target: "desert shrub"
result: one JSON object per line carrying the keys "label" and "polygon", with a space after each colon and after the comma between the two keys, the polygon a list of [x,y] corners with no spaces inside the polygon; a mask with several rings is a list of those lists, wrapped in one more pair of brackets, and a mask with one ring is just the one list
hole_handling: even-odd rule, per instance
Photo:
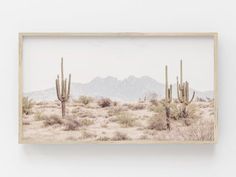
{"label": "desert shrub", "polygon": [[183,135],[182,136],[184,140],[197,141],[213,141],[214,139],[214,120],[202,120],[204,121],[199,121],[197,125],[194,125],[190,126],[179,134]]}
{"label": "desert shrub", "polygon": [[193,119],[198,118],[197,113],[197,105],[193,103],[187,106],[187,118],[192,118]]}
{"label": "desert shrub", "polygon": [[147,127],[148,129],[157,130],[166,130],[167,128],[167,123],[165,118],[165,114],[161,113],[163,114],[156,114],[151,118],[149,119],[148,123],[148,127]]}
{"label": "desert shrub", "polygon": [[182,110],[179,110],[178,105],[174,103],[173,103],[171,104],[170,105],[170,118],[177,120],[181,117],[181,112],[180,111]]}
{"label": "desert shrub", "polygon": [[117,122],[123,127],[133,127],[135,124],[135,118],[132,118],[134,117],[130,114],[126,112],[123,112],[119,114],[114,119],[114,120],[112,121]]}
{"label": "desert shrub", "polygon": [[93,122],[95,121],[88,119],[79,119],[78,122],[80,125],[81,126],[89,126],[95,123]]}
{"label": "desert shrub", "polygon": [[148,136],[146,135],[142,135],[138,138],[141,140],[145,140],[148,139]]}
{"label": "desert shrub", "polygon": [[75,108],[73,109],[72,109],[71,113],[74,114],[79,113],[80,109],[81,108]]}
{"label": "desert shrub", "polygon": [[136,104],[129,104],[123,105],[129,108],[127,109],[134,110],[141,110],[145,108],[147,106],[143,103],[136,103],[138,104],[134,103]]}
{"label": "desert shrub", "polygon": [[112,140],[108,137],[106,136],[102,136],[96,139],[98,141],[107,141]]}
{"label": "desert shrub", "polygon": [[86,105],[93,101],[93,98],[92,97],[84,96],[80,96],[79,98],[79,102],[85,105]]}
{"label": "desert shrub", "polygon": [[111,140],[116,141],[129,140],[131,139],[127,136],[127,134],[120,132],[116,131],[118,132],[115,132],[112,138],[111,139]]}
{"label": "desert shrub", "polygon": [[64,130],[67,131],[71,131],[76,130],[81,126],[80,122],[73,118],[69,118],[69,119],[64,120],[64,128],[65,126]]}
{"label": "desert shrub", "polygon": [[160,103],[156,105],[151,105],[149,108],[149,110],[154,112],[159,113],[165,112],[165,108],[164,104]]}
{"label": "desert shrub", "polygon": [[156,99],[151,99],[150,101],[151,105],[157,106],[158,104],[158,100]]}
{"label": "desert shrub", "polygon": [[63,121],[59,115],[53,114],[54,115],[50,115],[47,119],[46,118],[43,124],[45,124],[43,125],[47,127],[48,126],[57,125],[55,124],[62,125],[63,123]]}
{"label": "desert shrub", "polygon": [[105,107],[109,107],[111,105],[112,101],[108,98],[103,98],[98,101],[98,105],[103,108]]}
{"label": "desert shrub", "polygon": [[118,102],[117,101],[113,101],[113,106],[118,106]]}
{"label": "desert shrub", "polygon": [[34,120],[37,121],[41,121],[47,119],[47,116],[42,113],[43,112],[37,111],[34,115]]}
{"label": "desert shrub", "polygon": [[81,134],[80,139],[86,139],[95,137],[98,136],[94,134],[86,131],[82,131]]}
{"label": "desert shrub", "polygon": [[107,112],[109,116],[111,116],[116,115],[125,110],[122,106],[114,106],[116,107],[112,107],[107,111],[109,112]]}
{"label": "desert shrub", "polygon": [[23,114],[24,114],[28,115],[32,113],[32,108],[34,103],[32,99],[30,99],[27,97],[23,97],[22,104],[22,108]]}
{"label": "desert shrub", "polygon": [[77,115],[78,116],[81,118],[89,117],[90,118],[95,118],[95,116],[91,113],[93,112],[87,111],[80,111],[82,112],[78,112]]}

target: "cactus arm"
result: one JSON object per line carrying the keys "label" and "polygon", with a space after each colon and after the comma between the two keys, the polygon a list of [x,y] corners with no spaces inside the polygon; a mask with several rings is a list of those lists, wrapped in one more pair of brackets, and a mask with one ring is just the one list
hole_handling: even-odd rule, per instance
{"label": "cactus arm", "polygon": [[65,79],[64,92],[64,96],[66,100],[67,97],[67,79]]}
{"label": "cactus arm", "polygon": [[67,100],[68,100],[70,96],[70,92],[71,78],[71,74],[69,74],[69,80],[68,85],[67,96]]}
{"label": "cactus arm", "polygon": [[[182,104],[184,100],[183,99],[181,89],[179,83],[178,76],[177,79],[177,95],[178,99]],[[180,95],[181,92],[181,97]]]}
{"label": "cactus arm", "polygon": [[60,101],[62,101],[61,95],[60,92],[59,79],[58,77],[56,80],[56,88],[57,96]]}
{"label": "cactus arm", "polygon": [[173,101],[172,100],[172,85],[170,85],[169,94],[169,102]]}
{"label": "cactus arm", "polygon": [[189,101],[189,105],[193,100],[195,95],[195,91],[194,90],[191,100]]}

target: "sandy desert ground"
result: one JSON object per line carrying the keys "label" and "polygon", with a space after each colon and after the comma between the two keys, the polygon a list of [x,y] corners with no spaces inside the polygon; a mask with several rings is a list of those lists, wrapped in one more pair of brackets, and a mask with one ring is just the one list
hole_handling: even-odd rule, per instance
{"label": "sandy desert ground", "polygon": [[37,143],[67,143],[92,142],[97,143],[101,142],[105,143],[134,142],[143,142],[172,141],[214,141],[215,120],[214,111],[214,101],[198,99],[198,101],[193,101],[188,107],[188,117],[184,118],[180,117],[180,111],[181,105],[176,101],[170,104],[171,109],[170,130],[167,129],[165,111],[162,100],[143,100],[135,102],[118,102],[107,99],[97,99],[83,96],[77,99],[66,102],[66,116],[62,119],[61,114],[60,101],[37,102],[24,97],[23,103],[22,134],[24,142]]}

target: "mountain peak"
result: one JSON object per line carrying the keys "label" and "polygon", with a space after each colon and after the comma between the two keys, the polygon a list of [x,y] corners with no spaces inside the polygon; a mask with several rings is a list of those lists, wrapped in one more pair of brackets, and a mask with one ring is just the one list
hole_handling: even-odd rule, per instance
{"label": "mountain peak", "polygon": [[[161,97],[165,96],[164,95],[164,84],[158,82],[154,79],[148,76],[137,77],[133,75],[131,75],[123,80],[119,80],[115,77],[110,76],[102,78],[103,77],[97,77],[88,83],[83,84],[79,83],[73,83],[71,89],[71,98],[77,98],[82,95],[85,95],[95,97],[108,97],[115,100],[134,101],[144,97],[148,93],[155,93]],[[52,100],[56,99],[56,95],[55,88],[52,88],[48,90],[44,90],[32,93],[26,94],[32,98],[38,100]],[[212,92],[196,92],[196,96],[204,98],[205,97],[212,97]],[[175,91],[173,97],[177,97]]]}

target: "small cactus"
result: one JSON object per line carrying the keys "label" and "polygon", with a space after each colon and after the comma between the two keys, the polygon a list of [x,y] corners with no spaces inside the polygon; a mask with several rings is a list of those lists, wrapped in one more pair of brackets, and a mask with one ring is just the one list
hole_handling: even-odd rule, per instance
{"label": "small cactus", "polygon": [[59,75],[57,75],[56,83],[56,87],[57,97],[58,99],[61,103],[62,114],[62,118],[66,117],[65,116],[65,112],[66,108],[65,102],[67,102],[69,98],[70,94],[71,77],[71,74],[69,74],[69,78],[68,87],[67,84],[67,79],[64,79],[63,66],[63,58],[61,58],[61,86],[60,83]]}
{"label": "small cactus", "polygon": [[186,108],[193,100],[195,95],[195,93],[194,91],[191,99],[189,99],[189,84],[186,80],[183,84],[183,80],[182,63],[182,59],[180,62],[180,84],[177,76],[177,94],[179,102],[182,103],[182,117],[186,118],[187,117],[187,113]]}

